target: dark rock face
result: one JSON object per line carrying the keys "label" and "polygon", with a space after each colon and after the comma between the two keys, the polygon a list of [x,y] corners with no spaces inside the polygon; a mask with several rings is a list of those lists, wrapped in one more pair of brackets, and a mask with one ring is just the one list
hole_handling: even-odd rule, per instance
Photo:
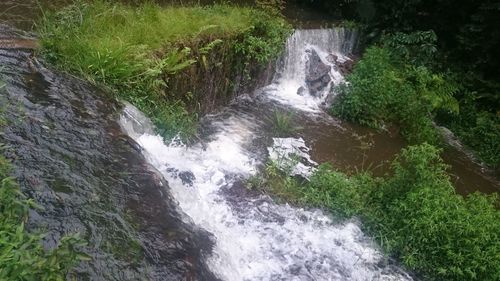
{"label": "dark rock face", "polygon": [[179,177],[183,183],[184,184],[188,184],[186,185],[192,186],[193,185],[193,181],[196,179],[193,173],[189,171],[183,171],[178,174]]}
{"label": "dark rock face", "polygon": [[[0,137],[0,142],[10,147],[4,152],[15,168],[15,175],[24,193],[43,209],[31,210],[28,227],[32,229],[42,228],[47,234],[43,242],[47,248],[55,247],[63,235],[79,232],[88,243],[82,250],[91,257],[90,261],[81,262],[72,274],[79,280],[217,280],[205,264],[205,256],[210,253],[213,243],[208,233],[184,221],[175,201],[170,197],[168,185],[157,171],[147,163],[136,144],[122,132],[117,121],[121,106],[106,93],[77,79],[48,69],[38,62],[29,48],[15,49],[10,44],[8,49],[0,47],[0,72],[5,85],[0,94],[0,106],[7,123]],[[5,33],[3,39],[14,35]],[[192,176],[185,174],[186,181]]]}
{"label": "dark rock face", "polygon": [[297,91],[297,95],[302,96],[304,96],[307,91],[302,85]]}
{"label": "dark rock face", "polygon": [[354,60],[349,59],[344,62],[341,62],[335,61],[335,64],[336,68],[344,77],[352,72],[355,62]]}
{"label": "dark rock face", "polygon": [[316,96],[320,94],[328,85],[331,81],[330,72],[331,68],[332,67],[324,63],[323,63],[317,52],[313,49],[308,51],[308,60],[306,64],[306,84],[308,88],[311,95]]}

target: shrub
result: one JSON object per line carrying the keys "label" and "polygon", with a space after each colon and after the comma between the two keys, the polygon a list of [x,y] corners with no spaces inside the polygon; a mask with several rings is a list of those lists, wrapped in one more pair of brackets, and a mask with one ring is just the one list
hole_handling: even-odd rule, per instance
{"label": "shrub", "polygon": [[433,30],[428,31],[415,31],[411,33],[395,32],[397,33],[386,34],[382,39],[383,45],[388,48],[393,55],[397,60],[402,60],[406,63],[419,66],[429,66],[434,64],[436,53],[437,55],[437,37]]}
{"label": "shrub", "polygon": [[450,82],[442,75],[434,74],[423,66],[416,67],[404,64],[395,63],[392,54],[388,49],[377,47],[369,47],[360,61],[355,67],[353,73],[346,78],[347,82],[337,87],[338,96],[330,112],[345,119],[376,128],[382,128],[387,124],[395,124],[401,127],[402,133],[410,143],[420,143],[425,142],[438,143],[438,136],[432,124],[434,111],[441,109],[454,112],[458,112],[458,104],[453,95],[457,88],[454,84]]}
{"label": "shrub", "polygon": [[[449,177],[446,172],[447,167],[439,156],[440,149],[425,143],[420,145],[410,146],[403,150],[392,163],[392,173],[384,178],[374,178],[365,172],[350,176],[332,170],[329,166],[323,165],[310,177],[310,181],[304,184],[295,183],[287,185],[293,192],[286,193],[286,199],[331,211],[336,217],[345,219],[356,216],[360,218],[366,231],[372,235],[387,254],[400,260],[407,268],[420,274],[427,280],[479,280],[494,281],[500,277],[500,217],[498,195],[471,194],[465,198],[455,193]],[[282,179],[276,182],[268,181],[267,184],[281,184],[286,181]]]}
{"label": "shrub", "polygon": [[460,101],[460,114],[456,115],[452,115],[445,112],[438,114],[438,121],[451,129],[460,139],[467,146],[474,150],[476,156],[485,163],[495,168],[500,167],[500,115],[496,113],[482,109],[477,101],[478,96],[481,96],[476,92],[472,92],[464,88]]}
{"label": "shrub", "polygon": [[235,49],[237,54],[243,55],[246,59],[247,63],[253,62],[262,63],[266,63],[271,59],[277,57],[282,52],[285,40],[291,32],[290,25],[283,20],[275,20],[280,18],[272,14],[261,11],[254,11],[251,12],[252,16],[251,26],[242,34],[242,39],[238,42],[235,43]]}
{"label": "shrub", "polygon": [[459,120],[452,124],[452,129],[459,137],[463,142],[474,150],[481,160],[494,167],[500,167],[500,115],[496,115],[485,111],[477,111],[473,113],[473,118],[467,121],[463,120],[463,116]]}
{"label": "shrub", "polygon": [[456,194],[446,172],[446,168],[439,156],[439,150],[431,145],[425,144],[404,149],[393,163],[394,175],[385,181],[371,193],[374,200],[371,212],[365,214],[369,227],[387,251],[399,257],[407,267],[422,273],[431,280],[497,280],[500,275],[500,265],[498,261],[500,257],[500,212],[494,208],[498,198],[496,194],[491,196],[473,194],[465,198]]}
{"label": "shrub", "polygon": [[321,165],[317,171],[313,175],[308,183],[303,187],[304,191],[304,201],[314,206],[324,208],[330,211],[337,216],[341,218],[348,218],[354,215],[359,215],[362,209],[364,203],[362,197],[363,192],[362,189],[371,184],[372,179],[366,174],[361,174],[351,177],[339,172],[332,171],[330,165]]}
{"label": "shrub", "polygon": [[255,0],[255,5],[259,8],[270,14],[275,16],[281,14],[285,7],[285,0]]}

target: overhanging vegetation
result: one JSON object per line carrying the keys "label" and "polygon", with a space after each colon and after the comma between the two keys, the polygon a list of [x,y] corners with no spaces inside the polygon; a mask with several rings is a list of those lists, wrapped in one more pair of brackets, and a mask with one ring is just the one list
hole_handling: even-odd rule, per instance
{"label": "overhanging vegetation", "polygon": [[171,76],[197,62],[207,63],[205,55],[218,45],[224,42],[228,52],[241,56],[241,66],[251,63],[265,63],[279,54],[289,31],[289,27],[282,18],[274,16],[264,11],[249,8],[224,5],[181,7],[163,7],[153,4],[143,4],[137,7],[97,0],[88,2],[78,2],[58,12],[46,12],[38,27],[41,38],[43,55],[50,62],[64,70],[80,75],[93,82],[106,86],[120,97],[134,104],[153,119],[162,134],[166,137],[171,137],[180,132],[183,137],[188,137],[194,134],[196,129],[196,116],[185,109],[182,100],[173,99],[168,87]]}

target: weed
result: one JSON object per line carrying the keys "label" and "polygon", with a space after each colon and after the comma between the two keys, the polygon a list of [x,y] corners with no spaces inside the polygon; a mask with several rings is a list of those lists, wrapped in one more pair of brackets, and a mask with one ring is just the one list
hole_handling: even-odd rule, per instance
{"label": "weed", "polygon": [[453,96],[457,89],[455,85],[439,74],[432,73],[424,66],[416,67],[394,63],[390,53],[386,48],[372,47],[367,50],[362,59],[356,66],[352,74],[347,77],[347,83],[340,85],[337,89],[339,93],[337,101],[332,108],[332,113],[346,119],[376,128],[381,128],[388,123],[394,123],[401,126],[403,135],[411,143],[439,143],[439,137],[433,125],[433,116],[437,110],[443,110],[451,112],[458,112],[458,104]]}
{"label": "weed", "polygon": [[294,113],[290,112],[275,111],[271,119],[272,127],[273,134],[278,137],[283,137],[288,136],[293,133],[300,129],[300,128],[294,125],[293,123]]}

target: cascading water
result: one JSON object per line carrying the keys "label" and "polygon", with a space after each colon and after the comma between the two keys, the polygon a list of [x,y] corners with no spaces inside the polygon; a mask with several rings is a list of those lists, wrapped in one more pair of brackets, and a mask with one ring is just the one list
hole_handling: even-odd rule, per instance
{"label": "cascading water", "polygon": [[[265,161],[262,156],[266,148],[255,144],[267,134],[264,115],[276,107],[307,112],[321,116],[320,104],[324,102],[332,84],[337,83],[342,78],[330,56],[340,61],[348,59],[343,54],[349,53],[354,46],[353,37],[346,39],[347,32],[342,29],[326,29],[322,30],[299,30],[289,39],[282,69],[276,76],[273,84],[263,89],[256,97],[242,96],[220,114],[206,117],[205,123],[213,130],[202,142],[188,147],[176,141],[166,145],[161,137],[154,134],[146,117],[128,104],[120,120],[124,130],[143,147],[145,156],[163,175],[169,182],[170,191],[189,220],[213,234],[214,246],[212,254],[208,261],[209,266],[221,279],[233,281],[242,280],[412,280],[409,276],[396,267],[387,264],[369,239],[365,237],[356,221],[337,223],[320,210],[307,210],[273,202],[269,197],[248,192],[237,183],[257,172],[257,166]],[[268,138],[267,142],[276,146],[269,149],[271,154],[289,150],[280,146],[289,145],[291,150],[300,150],[304,159],[308,158],[303,139]],[[307,76],[318,73],[305,73],[314,59],[324,69],[319,81],[323,82],[320,93],[311,93],[314,85]],[[314,164],[312,160],[304,165]]]}
{"label": "cascading water", "polygon": [[285,53],[281,62],[282,65],[277,73],[273,84],[266,88],[269,97],[285,104],[307,111],[320,111],[320,106],[325,103],[326,99],[330,93],[332,85],[340,82],[344,79],[338,70],[336,64],[345,62],[350,59],[345,55],[351,54],[356,47],[357,32],[352,30],[341,28],[335,29],[326,29],[296,30],[293,34],[287,41],[287,45]]}

